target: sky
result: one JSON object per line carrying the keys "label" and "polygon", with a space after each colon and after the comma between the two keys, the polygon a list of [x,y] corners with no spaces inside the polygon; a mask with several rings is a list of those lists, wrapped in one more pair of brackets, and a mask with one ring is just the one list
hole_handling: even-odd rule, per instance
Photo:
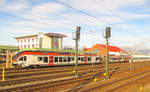
{"label": "sky", "polygon": [[105,44],[105,39],[103,36],[104,31],[107,27],[111,27],[111,36],[109,39],[110,46],[111,45],[123,47],[149,48],[150,48],[150,10],[150,0],[0,0],[0,45],[16,45],[15,37],[34,34],[38,34],[39,32],[43,32],[47,33],[51,32],[55,33],[59,33],[67,35],[64,39],[63,46],[73,47],[75,43],[72,36],[75,31],[77,26],[81,26],[81,38],[79,44],[80,47],[90,47],[94,44]]}

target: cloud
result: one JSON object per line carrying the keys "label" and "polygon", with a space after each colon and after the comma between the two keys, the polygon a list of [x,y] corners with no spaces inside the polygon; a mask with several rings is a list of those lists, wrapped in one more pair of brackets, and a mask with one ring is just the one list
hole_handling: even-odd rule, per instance
{"label": "cloud", "polygon": [[21,1],[15,0],[11,0],[13,1],[6,2],[5,1],[0,9],[3,11],[10,11],[8,12],[20,11],[24,10],[28,8],[30,8],[30,2],[29,4],[28,0],[19,0]]}
{"label": "cloud", "polygon": [[6,0],[0,0],[0,8],[3,7],[6,2],[4,1]]}
{"label": "cloud", "polygon": [[66,3],[72,6],[81,10],[83,10],[94,13],[100,14],[109,13],[110,15],[110,12],[107,12],[105,8],[113,10],[118,10],[118,9],[123,7],[132,6],[141,5],[145,3],[145,1],[143,0],[112,0],[114,1],[110,0],[60,0],[63,1],[65,3]]}
{"label": "cloud", "polygon": [[52,3],[48,3],[40,4],[32,8],[31,12],[34,14],[36,13],[37,14],[48,14],[55,13],[59,13],[65,10],[65,7],[62,5],[58,3],[50,2]]}
{"label": "cloud", "polygon": [[[82,31],[81,34],[81,40],[80,42],[81,46],[85,46],[83,45],[91,46],[93,37],[92,33],[88,33],[85,31],[90,30],[94,30],[99,31],[98,36],[94,35],[94,42],[102,43],[100,42],[104,40],[103,39],[102,34],[99,28],[104,28],[108,25],[113,24],[112,28],[114,28],[113,30],[112,31],[113,35],[111,39],[119,44],[123,42],[124,46],[126,44],[131,44],[133,43],[128,40],[133,40],[134,42],[133,36],[129,35],[126,36],[126,33],[123,32],[122,29],[115,28],[113,26],[117,26],[121,28],[129,30],[129,34],[131,32],[137,32],[142,33],[141,30],[144,30],[145,26],[144,24],[142,28],[141,28],[136,25],[136,24],[137,23],[133,24],[128,20],[136,19],[137,20],[143,18],[149,18],[150,16],[150,15],[149,15],[145,13],[134,13],[130,11],[124,11],[120,9],[123,8],[127,8],[125,7],[131,8],[128,6],[140,6],[144,4],[146,0],[92,0],[60,0],[72,6],[85,12],[94,17],[91,17],[85,14],[83,14],[72,9],[64,5],[54,1],[46,2],[41,1],[41,3],[37,3],[36,0],[33,0],[36,2],[29,2],[32,0],[11,0],[11,2],[10,2],[3,0],[0,3],[0,4],[4,7],[0,9],[7,12],[10,14],[21,17],[25,19],[13,20],[6,20],[7,24],[9,24],[9,28],[4,28],[0,31],[11,33],[22,34],[26,35],[27,34],[34,34],[40,32],[56,32],[66,34],[68,36],[65,41],[65,44],[74,46],[74,42],[72,39],[72,32],[74,32],[76,26],[81,26]],[[137,36],[135,41],[139,40]],[[31,21],[24,20],[28,19]],[[127,23],[128,21],[131,25]],[[149,30],[149,28],[146,29]]]}
{"label": "cloud", "polygon": [[[40,32],[41,30],[33,28],[27,28],[23,27],[25,28],[19,27],[4,27],[0,29],[2,30],[0,31],[5,32],[12,33],[21,34],[19,33],[23,34],[30,33],[31,34]],[[43,30],[42,29],[42,31],[43,31]]]}
{"label": "cloud", "polygon": [[102,16],[113,16],[118,17],[124,20],[125,19],[129,19],[142,18],[146,18],[150,16],[147,14],[130,13],[126,11],[121,10],[119,9],[132,6],[141,6],[145,4],[146,2],[146,0],[112,0],[114,1],[110,0],[63,0],[63,1],[61,0],[61,2],[63,2],[75,8],[86,12],[90,14],[91,15],[98,17],[101,16],[103,18]]}
{"label": "cloud", "polygon": [[121,24],[119,25],[115,25],[116,27],[126,29],[132,29],[139,28],[139,26],[135,25],[129,25],[125,24]]}

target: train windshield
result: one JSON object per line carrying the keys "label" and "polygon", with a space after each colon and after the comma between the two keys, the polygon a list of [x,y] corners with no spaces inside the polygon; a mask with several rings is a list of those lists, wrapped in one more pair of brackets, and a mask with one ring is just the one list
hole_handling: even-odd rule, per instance
{"label": "train windshield", "polygon": [[27,59],[27,57],[25,56],[23,56],[19,58],[19,61],[26,61]]}

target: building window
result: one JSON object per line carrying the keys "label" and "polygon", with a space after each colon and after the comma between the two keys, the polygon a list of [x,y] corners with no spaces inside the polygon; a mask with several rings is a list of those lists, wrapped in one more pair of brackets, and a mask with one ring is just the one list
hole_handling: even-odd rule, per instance
{"label": "building window", "polygon": [[21,42],[22,44],[22,39]]}
{"label": "building window", "polygon": [[53,37],[52,40],[52,48],[54,49],[58,49],[59,47],[59,38]]}
{"label": "building window", "polygon": [[38,42],[38,38],[36,38],[36,42]]}
{"label": "building window", "polygon": [[26,48],[26,45],[24,45],[24,48]]}
{"label": "building window", "polygon": [[36,47],[38,47],[38,44],[36,44]]}
{"label": "building window", "polygon": [[28,42],[30,42],[30,39],[28,37]]}
{"label": "building window", "polygon": [[34,42],[34,38],[32,38],[32,42]]}
{"label": "building window", "polygon": [[32,44],[32,48],[34,48],[34,44]]}
{"label": "building window", "polygon": [[26,42],[26,39],[24,39],[24,42]]}
{"label": "building window", "polygon": [[17,40],[17,43],[19,43],[19,40]]}
{"label": "building window", "polygon": [[28,48],[30,48],[30,45],[28,45]]}
{"label": "building window", "polygon": [[21,44],[21,49],[23,47]]}

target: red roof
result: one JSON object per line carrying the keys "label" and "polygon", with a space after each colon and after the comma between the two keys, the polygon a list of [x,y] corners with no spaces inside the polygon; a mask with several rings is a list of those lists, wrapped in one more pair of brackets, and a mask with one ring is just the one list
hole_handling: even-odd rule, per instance
{"label": "red roof", "polygon": [[[106,54],[106,45],[101,44],[97,44],[95,45],[91,48],[86,48],[83,50],[88,51],[92,51],[92,49],[95,50],[99,50],[100,51],[100,55],[102,55]],[[126,51],[116,46],[110,46],[109,44],[108,49],[110,52],[124,52]]]}
{"label": "red roof", "polygon": [[[108,47],[109,51],[114,52],[124,52],[124,50],[116,46],[111,46],[109,45]],[[101,48],[106,49],[106,45],[101,44],[97,44],[92,47],[94,48],[98,48],[103,47]]]}

